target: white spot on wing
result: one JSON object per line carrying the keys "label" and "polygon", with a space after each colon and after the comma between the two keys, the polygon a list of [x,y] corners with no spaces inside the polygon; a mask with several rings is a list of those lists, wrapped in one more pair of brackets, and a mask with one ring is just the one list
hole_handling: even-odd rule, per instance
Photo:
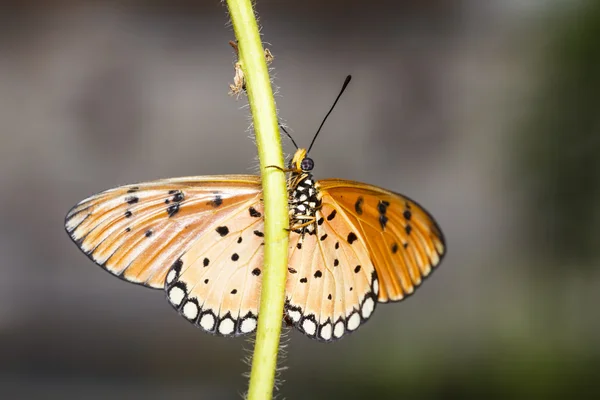
{"label": "white spot on wing", "polygon": [[198,311],[198,307],[194,302],[188,301],[184,306],[182,310],[184,317],[190,320],[194,320],[198,315],[199,309]]}
{"label": "white spot on wing", "polygon": [[373,291],[376,296],[377,296],[379,292],[379,288],[378,281],[376,278],[373,283]]}
{"label": "white spot on wing", "polygon": [[340,338],[344,333],[344,325],[343,321],[340,321],[336,323],[334,330],[334,335],[336,338]]}
{"label": "white spot on wing", "polygon": [[357,329],[360,324],[360,317],[358,313],[356,312],[354,312],[350,317],[347,322],[347,326],[348,330],[352,331],[356,329]]}
{"label": "white spot on wing", "polygon": [[295,310],[290,310],[292,311],[288,311],[288,315],[290,319],[294,322],[298,322],[301,318],[301,314],[300,312]]}
{"label": "white spot on wing", "polygon": [[255,330],[257,325],[257,320],[253,317],[249,317],[245,319],[244,319],[241,324],[240,331],[243,333],[249,333]]}
{"label": "white spot on wing", "polygon": [[168,274],[166,278],[166,282],[169,284],[171,284],[174,280],[175,279],[177,274],[175,270],[173,269],[171,269]]}
{"label": "white spot on wing", "polygon": [[174,287],[173,287],[169,290],[168,295],[169,299],[173,305],[178,306],[180,305],[186,294],[184,290],[177,286],[176,286]]}
{"label": "white spot on wing", "polygon": [[366,319],[370,317],[374,309],[375,305],[374,300],[370,297],[369,297],[364,301],[361,312],[364,319]]}
{"label": "white spot on wing", "polygon": [[316,332],[316,323],[309,319],[305,319],[302,324],[302,327],[306,334],[307,334],[313,337]]}
{"label": "white spot on wing", "polygon": [[329,340],[331,339],[332,331],[332,325],[329,323],[327,323],[323,326],[322,327],[320,333],[321,338],[325,340]]}
{"label": "white spot on wing", "polygon": [[215,321],[215,317],[210,313],[208,313],[203,315],[200,321],[200,325],[203,329],[211,331],[214,327]]}
{"label": "white spot on wing", "polygon": [[233,320],[229,318],[227,318],[220,322],[219,327],[219,333],[225,335],[227,335],[233,333],[235,325]]}

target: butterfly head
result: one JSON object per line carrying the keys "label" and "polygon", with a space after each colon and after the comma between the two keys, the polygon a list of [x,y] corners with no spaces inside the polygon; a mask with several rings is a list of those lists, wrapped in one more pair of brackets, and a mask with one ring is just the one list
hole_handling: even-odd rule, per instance
{"label": "butterfly head", "polygon": [[301,173],[304,172],[310,172],[314,167],[314,162],[311,158],[307,157],[307,150],[301,148],[296,151],[290,164],[290,168],[295,172]]}

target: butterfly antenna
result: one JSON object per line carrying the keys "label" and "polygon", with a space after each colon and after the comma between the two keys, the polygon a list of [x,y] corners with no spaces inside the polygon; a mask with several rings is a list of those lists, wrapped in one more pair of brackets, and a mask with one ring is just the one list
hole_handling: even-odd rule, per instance
{"label": "butterfly antenna", "polygon": [[280,129],[282,129],[286,134],[292,142],[296,148],[297,150],[298,148],[298,146],[292,137],[287,131],[282,124],[279,124]]}
{"label": "butterfly antenna", "polygon": [[343,94],[347,86],[351,80],[351,75],[348,75],[345,80],[339,94],[338,95],[332,106],[329,111],[324,118],[315,135],[308,149],[307,154],[311,149],[319,133],[325,122],[333,110],[342,94]]}

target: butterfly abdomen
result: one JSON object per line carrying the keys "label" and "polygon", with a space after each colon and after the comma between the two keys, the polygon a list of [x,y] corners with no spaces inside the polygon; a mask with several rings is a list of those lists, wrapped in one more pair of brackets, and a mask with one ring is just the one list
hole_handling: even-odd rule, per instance
{"label": "butterfly abdomen", "polygon": [[321,206],[321,202],[319,194],[312,176],[310,173],[304,173],[300,175],[293,174],[291,180],[297,184],[290,186],[290,205],[291,225],[295,232],[302,233],[315,234],[315,216],[317,211]]}

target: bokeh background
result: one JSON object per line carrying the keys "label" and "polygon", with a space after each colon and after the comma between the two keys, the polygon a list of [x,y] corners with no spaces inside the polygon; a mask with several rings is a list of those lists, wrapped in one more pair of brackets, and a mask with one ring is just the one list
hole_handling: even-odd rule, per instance
{"label": "bokeh background", "polygon": [[[379,185],[415,198],[435,215],[447,238],[450,251],[439,270],[405,303],[382,306],[360,332],[334,344],[322,344],[288,331],[280,398],[295,399],[599,398],[600,392],[600,156],[600,2],[571,0],[353,1],[257,1],[265,39],[275,57],[273,74],[280,114],[300,144],[308,144],[347,73],[355,77],[313,149],[317,177],[343,177]],[[117,185],[174,176],[257,172],[257,163],[245,100],[228,96],[235,57],[227,42],[234,38],[224,7],[219,1],[130,0],[97,2],[69,0],[22,1],[0,2],[0,391],[11,398],[236,399],[245,391],[248,366],[242,362],[252,345],[244,339],[223,339],[201,333],[172,311],[162,293],[122,282],[96,267],[74,246],[62,229],[66,210],[86,196]]]}

